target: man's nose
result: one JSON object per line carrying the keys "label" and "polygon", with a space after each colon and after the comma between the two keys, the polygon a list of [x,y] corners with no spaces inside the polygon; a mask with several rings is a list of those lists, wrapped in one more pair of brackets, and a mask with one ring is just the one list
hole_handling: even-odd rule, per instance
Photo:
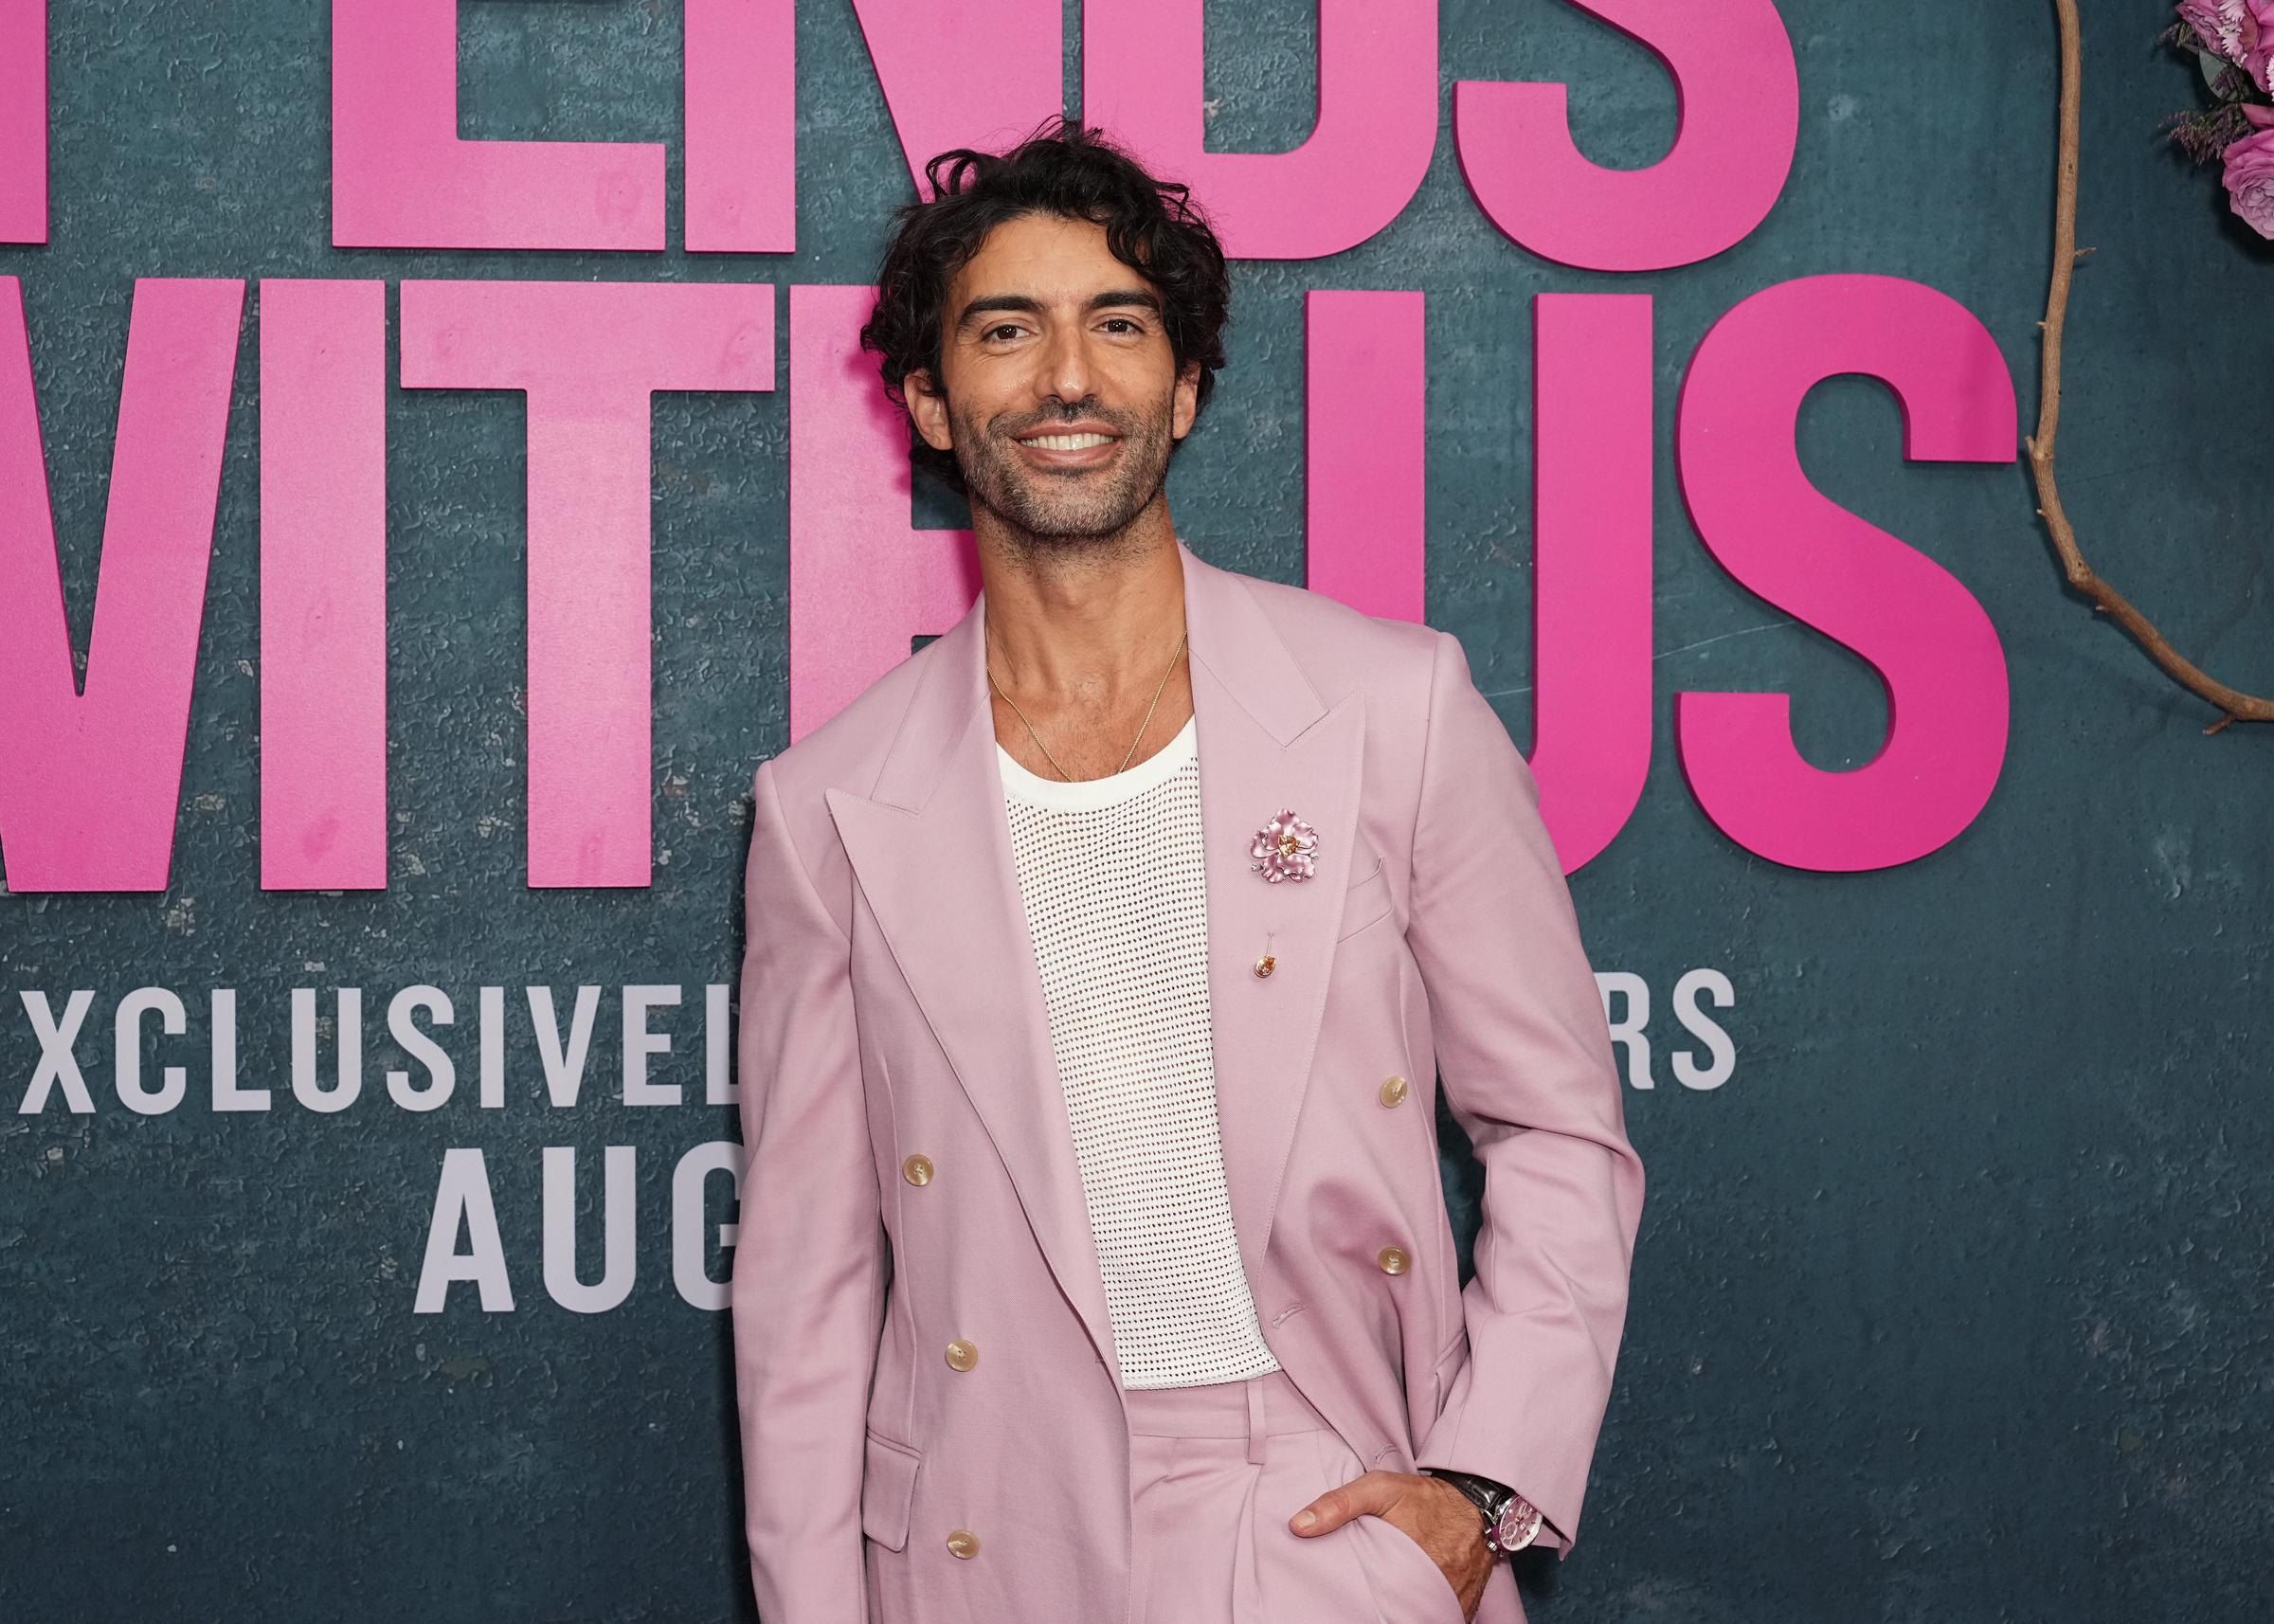
{"label": "man's nose", "polygon": [[1084,402],[1092,391],[1092,374],[1084,333],[1077,327],[1072,329],[1060,328],[1053,332],[1047,341],[1039,385],[1047,395],[1066,404]]}

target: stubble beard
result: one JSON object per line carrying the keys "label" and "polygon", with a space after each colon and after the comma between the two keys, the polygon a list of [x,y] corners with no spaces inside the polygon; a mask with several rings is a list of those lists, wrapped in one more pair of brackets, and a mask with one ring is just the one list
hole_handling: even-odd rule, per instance
{"label": "stubble beard", "polygon": [[[964,416],[949,403],[956,458],[971,502],[998,519],[1013,544],[1027,551],[1108,550],[1161,495],[1172,448],[1173,392],[1151,413],[1124,412],[1088,402],[1065,410],[1002,417],[987,424]],[[1118,457],[1106,470],[1037,471],[1024,466],[1017,437],[1084,419],[1106,423],[1121,438]]]}

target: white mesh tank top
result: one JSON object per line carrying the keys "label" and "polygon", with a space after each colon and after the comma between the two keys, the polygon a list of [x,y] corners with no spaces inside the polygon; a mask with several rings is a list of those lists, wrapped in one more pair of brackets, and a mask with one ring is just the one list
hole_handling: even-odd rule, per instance
{"label": "white mesh tank top", "polygon": [[1069,783],[1034,774],[997,745],[1014,855],[1125,1388],[1166,1387],[1240,1380],[1279,1368],[1262,1335],[1236,1247],[1218,1136],[1211,1038],[1196,722],[1189,720],[1170,744],[1134,767],[1103,778]]}

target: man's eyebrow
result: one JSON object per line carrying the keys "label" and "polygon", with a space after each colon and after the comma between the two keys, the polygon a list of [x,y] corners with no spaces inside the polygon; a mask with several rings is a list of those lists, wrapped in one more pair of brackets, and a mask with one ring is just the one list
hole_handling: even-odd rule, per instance
{"label": "man's eyebrow", "polygon": [[1010,294],[998,294],[975,298],[966,305],[957,317],[956,328],[959,332],[969,327],[979,316],[1005,312],[1039,315],[1041,308],[1039,301],[1028,296]]}
{"label": "man's eyebrow", "polygon": [[[1030,296],[1016,294],[1000,294],[978,297],[966,305],[957,316],[956,331],[967,330],[977,318],[989,314],[1009,313],[1038,315],[1043,311],[1041,302]],[[1164,311],[1160,298],[1148,290],[1134,287],[1101,291],[1085,301],[1088,313],[1115,308],[1141,308],[1160,316]]]}
{"label": "man's eyebrow", "polygon": [[1088,302],[1088,311],[1093,314],[1103,309],[1118,307],[1136,307],[1145,309],[1157,316],[1163,315],[1163,305],[1159,297],[1151,292],[1141,288],[1128,288],[1103,292],[1092,297]]}

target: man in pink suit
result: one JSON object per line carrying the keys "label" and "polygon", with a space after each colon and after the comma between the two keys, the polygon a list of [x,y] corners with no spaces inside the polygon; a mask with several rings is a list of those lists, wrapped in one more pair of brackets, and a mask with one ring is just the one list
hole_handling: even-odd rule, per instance
{"label": "man in pink suit", "polygon": [[[1530,769],[1472,680],[1454,637],[1203,563],[1173,531],[1162,481],[1220,365],[1228,287],[1220,247],[1186,197],[1089,132],[1056,126],[1005,154],[948,153],[931,166],[934,197],[902,210],[864,338],[911,419],[911,449],[968,490],[984,586],[967,615],[756,774],[738,1045],[747,1163],[731,1294],[749,1543],[760,1616],[775,1624],[1522,1624],[1505,1551],[1540,1542],[1568,1554],[1612,1381],[1643,1193],[1604,1015]],[[1439,1081],[1488,1175],[1472,1279],[1462,1289],[1442,1194],[1434,1109]]]}

